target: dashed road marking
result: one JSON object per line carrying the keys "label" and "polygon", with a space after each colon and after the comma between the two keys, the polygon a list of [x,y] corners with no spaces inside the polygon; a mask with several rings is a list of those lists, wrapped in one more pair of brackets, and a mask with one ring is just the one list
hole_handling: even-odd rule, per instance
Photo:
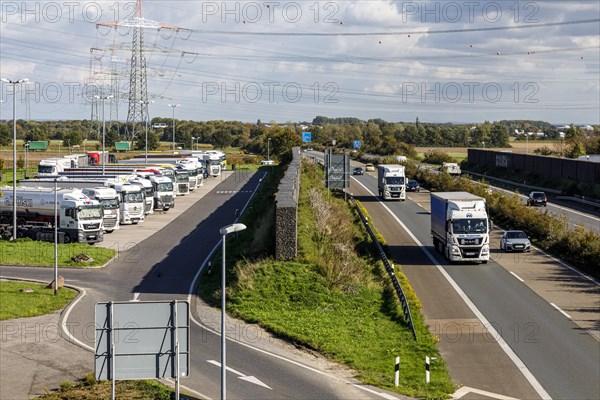
{"label": "dashed road marking", "polygon": [[558,310],[558,311],[569,319],[572,319],[570,315],[568,314],[555,304],[554,303],[550,303],[554,308]]}

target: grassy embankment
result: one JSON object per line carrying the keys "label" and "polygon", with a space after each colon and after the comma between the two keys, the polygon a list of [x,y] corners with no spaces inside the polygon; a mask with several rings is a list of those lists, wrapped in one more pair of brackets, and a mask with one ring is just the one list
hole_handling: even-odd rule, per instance
{"label": "grassy embankment", "polygon": [[[298,221],[299,257],[289,262],[279,262],[270,258],[273,242],[267,242],[266,251],[249,253],[247,249],[255,249],[252,242],[256,234],[252,227],[256,226],[263,238],[272,240],[272,234],[265,233],[272,229],[273,201],[271,196],[255,199],[264,212],[258,222],[252,217],[245,217],[243,221],[252,221],[247,231],[240,232],[239,237],[228,242],[228,265],[232,265],[234,253],[245,257],[228,270],[228,312],[237,317],[260,325],[271,332],[296,344],[316,350],[337,362],[343,363],[356,371],[356,377],[364,382],[408,395],[429,398],[444,398],[454,389],[445,366],[435,346],[435,338],[428,332],[420,312],[420,305],[411,288],[406,288],[416,326],[418,341],[414,340],[381,262],[376,260],[371,253],[372,245],[356,214],[347,203],[324,190],[322,172],[318,166],[305,164],[303,170]],[[202,277],[203,286],[199,289],[204,297],[216,305],[220,298],[219,275]],[[437,361],[432,365],[432,382],[425,385],[424,356],[437,357]],[[394,359],[397,355],[401,357],[400,388],[394,388]],[[214,260],[212,264],[219,265],[220,261]]]}

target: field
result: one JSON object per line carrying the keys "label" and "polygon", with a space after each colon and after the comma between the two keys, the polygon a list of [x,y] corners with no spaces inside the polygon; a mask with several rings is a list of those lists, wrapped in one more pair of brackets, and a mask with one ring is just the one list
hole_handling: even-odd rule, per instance
{"label": "field", "polygon": [[[485,148],[490,150],[505,151],[511,151],[515,153],[529,153],[533,154],[534,150],[546,146],[552,149],[557,145],[560,145],[560,141],[542,140],[529,140],[528,143],[525,141],[510,141],[510,148]],[[420,156],[431,150],[440,150],[447,153],[459,162],[467,158],[468,151],[468,147],[416,147],[416,150]]]}

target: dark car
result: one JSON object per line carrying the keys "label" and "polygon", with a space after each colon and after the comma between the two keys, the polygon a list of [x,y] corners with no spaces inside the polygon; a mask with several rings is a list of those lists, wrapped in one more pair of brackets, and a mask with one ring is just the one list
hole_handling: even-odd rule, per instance
{"label": "dark car", "polygon": [[547,205],[547,197],[545,193],[544,192],[540,192],[534,191],[529,194],[527,201],[527,206],[535,206],[537,205],[546,207]]}
{"label": "dark car", "polygon": [[414,180],[408,180],[406,187],[406,191],[411,191],[420,192],[420,185],[418,181]]}
{"label": "dark car", "polygon": [[364,169],[361,167],[355,167],[353,170],[353,175],[364,175]]}

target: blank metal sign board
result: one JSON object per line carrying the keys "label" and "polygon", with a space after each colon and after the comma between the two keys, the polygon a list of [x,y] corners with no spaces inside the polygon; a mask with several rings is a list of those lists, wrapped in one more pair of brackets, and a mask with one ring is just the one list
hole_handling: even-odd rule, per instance
{"label": "blank metal sign board", "polygon": [[[176,300],[160,302],[105,302],[97,303],[95,309],[95,375],[97,380],[112,380],[143,379],[187,377],[189,373],[190,357],[189,351],[190,333],[189,302]],[[114,377],[112,373],[114,367]]]}

